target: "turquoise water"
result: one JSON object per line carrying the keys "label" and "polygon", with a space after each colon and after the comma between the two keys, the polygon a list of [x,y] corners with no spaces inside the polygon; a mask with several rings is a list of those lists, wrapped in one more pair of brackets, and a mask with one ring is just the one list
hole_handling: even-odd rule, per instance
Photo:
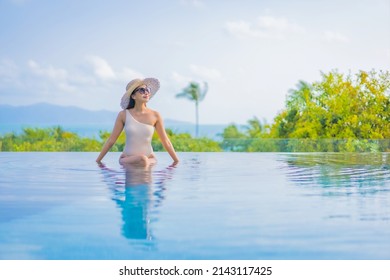
{"label": "turquoise water", "polygon": [[360,154],[320,153],[179,153],[182,161],[177,166],[171,167],[169,157],[166,153],[157,153],[159,163],[151,169],[122,168],[117,162],[119,153],[109,153],[105,159],[105,166],[100,167],[95,164],[96,153],[0,153],[0,259],[390,259],[390,153]]}

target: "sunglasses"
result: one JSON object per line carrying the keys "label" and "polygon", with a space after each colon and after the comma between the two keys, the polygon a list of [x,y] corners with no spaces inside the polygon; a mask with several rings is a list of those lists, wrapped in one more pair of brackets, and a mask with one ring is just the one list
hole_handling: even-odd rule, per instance
{"label": "sunglasses", "polygon": [[134,91],[136,92],[140,92],[142,94],[150,94],[150,90],[147,86],[146,88],[139,88]]}

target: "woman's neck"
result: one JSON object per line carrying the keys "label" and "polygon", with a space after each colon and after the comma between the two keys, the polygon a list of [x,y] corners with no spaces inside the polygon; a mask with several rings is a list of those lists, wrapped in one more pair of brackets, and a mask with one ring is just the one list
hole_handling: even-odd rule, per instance
{"label": "woman's neck", "polygon": [[137,102],[134,107],[133,106],[134,111],[138,112],[142,112],[146,111],[147,107],[146,108],[146,103],[137,104]]}

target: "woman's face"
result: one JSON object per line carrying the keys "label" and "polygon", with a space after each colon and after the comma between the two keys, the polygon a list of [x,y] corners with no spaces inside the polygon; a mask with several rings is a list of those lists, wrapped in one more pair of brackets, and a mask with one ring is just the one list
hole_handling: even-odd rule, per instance
{"label": "woman's face", "polygon": [[150,90],[146,85],[142,85],[135,90],[133,94],[133,99],[136,100],[144,101],[148,101],[150,97]]}

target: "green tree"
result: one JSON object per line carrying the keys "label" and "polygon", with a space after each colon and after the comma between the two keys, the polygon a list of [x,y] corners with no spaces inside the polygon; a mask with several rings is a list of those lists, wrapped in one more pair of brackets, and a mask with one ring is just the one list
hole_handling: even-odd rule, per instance
{"label": "green tree", "polygon": [[223,150],[228,151],[245,151],[247,144],[247,138],[245,134],[246,133],[241,132],[235,124],[229,124],[220,135],[221,137],[222,135],[223,140],[221,144]]}
{"label": "green tree", "polygon": [[267,134],[269,127],[266,123],[265,121],[261,122],[257,117],[253,117],[252,119],[248,120],[248,124],[246,127],[246,133],[249,138],[263,138],[267,137]]}
{"label": "green tree", "polygon": [[207,82],[204,82],[204,84],[202,88],[199,83],[195,82],[190,82],[188,86],[184,88],[181,92],[176,95],[177,98],[186,98],[191,101],[195,102],[196,133],[195,132],[196,137],[198,137],[199,131],[199,103],[204,100],[208,90],[208,86]]}
{"label": "green tree", "polygon": [[[204,137],[195,139],[191,137],[190,133],[175,133],[170,129],[165,129],[170,139],[174,146],[176,151],[181,152],[218,152],[222,151],[221,147],[220,147],[219,143],[211,139]],[[164,151],[162,144],[156,132],[155,132],[152,139],[152,145],[154,151]]]}
{"label": "green tree", "polygon": [[297,138],[320,139],[379,139],[390,138],[390,73],[373,71],[369,72],[361,71],[354,75],[343,75],[334,70],[327,74],[322,73],[322,80],[311,84],[300,82],[295,90],[291,90],[286,102],[286,108],[275,118],[270,135],[274,138]]}
{"label": "green tree", "polygon": [[10,133],[0,137],[1,151],[99,151],[102,145],[97,139],[80,138],[77,134],[63,130],[59,125],[55,127],[47,128],[25,128],[21,134]]}

